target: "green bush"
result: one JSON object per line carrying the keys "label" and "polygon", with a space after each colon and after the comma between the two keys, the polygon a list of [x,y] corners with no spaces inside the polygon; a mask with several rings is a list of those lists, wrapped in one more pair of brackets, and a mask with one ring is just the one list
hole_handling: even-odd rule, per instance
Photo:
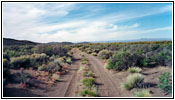
{"label": "green bush", "polygon": [[70,48],[65,47],[67,46],[57,45],[39,45],[35,47],[36,49],[36,51],[34,52],[41,53],[45,53],[45,54],[50,56],[54,55],[63,56],[67,55],[67,53],[69,49]]}
{"label": "green bush", "polygon": [[111,59],[108,59],[106,64],[103,66],[107,69],[116,69],[116,64],[114,60],[115,59],[109,58]]}
{"label": "green bush", "polygon": [[49,63],[46,70],[49,72],[53,72],[52,73],[57,71],[61,71],[62,70],[62,66],[59,61],[55,60],[54,62],[49,62]]}
{"label": "green bush", "polygon": [[109,59],[112,55],[113,53],[111,51],[107,50],[101,50],[98,54],[99,57],[103,59]]}
{"label": "green bush", "polygon": [[149,62],[149,60],[145,58],[143,61],[143,66],[148,66]]}
{"label": "green bush", "polygon": [[133,73],[135,74],[132,74],[128,76],[126,81],[122,83],[122,88],[128,90],[132,89],[133,88],[138,84],[142,83],[144,79],[144,78],[141,74],[137,73]]}
{"label": "green bush", "polygon": [[58,81],[60,77],[60,75],[54,74],[52,75],[52,79],[54,79],[56,81]]}
{"label": "green bush", "polygon": [[41,71],[46,71],[47,67],[44,63],[43,65],[38,67],[38,70]]}
{"label": "green bush", "polygon": [[82,59],[81,60],[81,64],[88,64],[88,59],[84,58]]}
{"label": "green bush", "polygon": [[92,85],[93,85],[95,81],[94,78],[90,77],[91,78],[86,78],[82,80],[83,85],[87,87],[88,88],[92,87]]}
{"label": "green bush", "polygon": [[97,54],[98,53],[95,52],[91,53],[93,56],[97,56]]}
{"label": "green bush", "polygon": [[94,75],[95,74],[91,71],[88,71],[87,75],[90,77],[93,77]]}
{"label": "green bush", "polygon": [[169,92],[167,93],[172,93],[172,80],[169,72],[166,72],[164,73],[159,76],[159,80],[158,87],[165,91]]}
{"label": "green bush", "polygon": [[72,63],[71,58],[67,58],[66,61],[66,63],[71,64]]}
{"label": "green bush", "polygon": [[46,64],[49,59],[49,57],[47,57],[47,55],[43,53],[39,54],[32,54],[30,57],[30,62],[33,67],[36,68],[43,64]]}
{"label": "green bush", "polygon": [[80,96],[84,96],[88,95],[94,97],[98,96],[97,95],[97,94],[89,89],[85,89],[80,92]]}
{"label": "green bush", "polygon": [[143,70],[141,68],[137,67],[130,67],[128,70],[129,73],[139,73]]}
{"label": "green bush", "polygon": [[151,95],[149,91],[144,89],[145,90],[137,91],[135,94],[135,96],[138,97],[151,97]]}
{"label": "green bush", "polygon": [[19,69],[21,67],[25,68],[30,67],[31,67],[30,56],[27,55],[27,56],[14,57],[10,59],[10,63],[11,67],[15,69]]}

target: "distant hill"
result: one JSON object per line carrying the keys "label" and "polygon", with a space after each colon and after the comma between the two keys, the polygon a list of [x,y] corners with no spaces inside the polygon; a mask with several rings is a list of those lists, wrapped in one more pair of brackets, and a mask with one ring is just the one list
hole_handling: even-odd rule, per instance
{"label": "distant hill", "polygon": [[33,45],[40,44],[35,42],[24,40],[18,40],[7,38],[3,38],[3,44],[4,46],[15,45]]}
{"label": "distant hill", "polygon": [[[140,38],[142,39],[128,40],[118,40],[104,41],[100,41],[86,42],[79,42],[74,44],[81,44],[96,43],[107,43],[122,42],[137,42],[141,41],[139,42],[144,41],[167,41],[171,40],[169,41],[173,40],[169,38]],[[13,45],[32,45],[43,44],[41,43],[38,43],[26,40],[19,40],[8,38],[3,38],[3,44],[4,46]],[[75,43],[70,42],[49,42],[47,43],[43,43],[44,44],[57,44],[70,45]]]}
{"label": "distant hill", "polygon": [[78,44],[87,44],[92,42],[77,42],[79,43],[75,43]]}
{"label": "distant hill", "polygon": [[170,41],[173,39],[167,38],[143,38],[139,39],[127,40],[118,40],[104,41],[95,41],[91,43],[108,43],[121,42],[136,42],[149,41]]}
{"label": "distant hill", "polygon": [[49,42],[46,44],[61,44],[65,45],[74,44],[71,42]]}

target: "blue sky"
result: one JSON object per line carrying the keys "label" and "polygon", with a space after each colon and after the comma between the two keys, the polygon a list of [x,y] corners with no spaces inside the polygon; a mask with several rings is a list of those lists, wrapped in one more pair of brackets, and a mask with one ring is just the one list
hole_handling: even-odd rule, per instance
{"label": "blue sky", "polygon": [[55,41],[56,42],[68,41],[72,42],[93,41],[98,41],[121,40],[128,40],[144,38],[172,38],[172,3],[3,3],[3,36],[5,37],[23,40],[29,40],[37,42],[43,42],[43,43]]}

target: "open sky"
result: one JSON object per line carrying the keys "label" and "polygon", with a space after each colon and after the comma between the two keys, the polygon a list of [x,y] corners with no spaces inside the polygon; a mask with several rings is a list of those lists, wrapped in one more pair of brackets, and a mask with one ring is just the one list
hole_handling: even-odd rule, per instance
{"label": "open sky", "polygon": [[3,37],[24,40],[29,40],[37,42],[43,42],[43,43],[56,41],[57,42],[68,41],[72,42],[93,41],[98,41],[121,40],[128,40],[144,38],[172,38],[172,3],[3,3]]}

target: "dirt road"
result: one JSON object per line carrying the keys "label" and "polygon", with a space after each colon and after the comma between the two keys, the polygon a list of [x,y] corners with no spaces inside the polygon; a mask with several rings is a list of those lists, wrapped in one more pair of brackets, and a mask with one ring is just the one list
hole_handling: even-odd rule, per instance
{"label": "dirt road", "polygon": [[79,55],[79,51],[78,53],[76,49],[72,49],[73,55],[73,61],[72,61],[73,63],[68,70],[70,71],[64,75],[63,74],[60,78],[60,82],[59,82],[50,89],[49,88],[49,93],[48,91],[47,96],[52,97],[75,97],[76,94],[75,93],[76,84],[77,80],[77,71],[79,68],[80,61],[78,60],[80,60]]}
{"label": "dirt road", "polygon": [[69,69],[69,72],[61,77],[61,82],[55,86],[53,88],[53,92],[49,92],[48,96],[53,97],[74,97],[76,96],[75,92],[77,84],[77,70],[79,69],[80,65],[80,54],[83,54],[85,58],[87,58],[88,59],[90,64],[89,66],[91,70],[95,73],[96,78],[96,82],[98,85],[98,95],[101,97],[126,97],[130,95],[125,91],[125,93],[123,93],[120,87],[121,78],[113,77],[113,74],[112,74],[107,70],[104,68],[104,64],[102,61],[95,57],[89,54],[82,52],[76,48],[73,48],[72,50],[73,54],[73,58],[74,58],[73,62],[74,62]]}
{"label": "dirt road", "polygon": [[123,93],[120,87],[121,85],[120,86],[121,79],[117,79],[117,77],[114,78],[112,74],[110,73],[109,72],[109,71],[104,68],[104,63],[102,61],[95,57],[89,54],[84,53],[84,52],[82,53],[80,50],[76,49],[76,51],[85,55],[83,56],[88,59],[90,64],[92,65],[90,67],[95,74],[97,78],[97,82],[99,85],[98,92],[99,96],[106,97],[106,96],[113,97],[125,97],[129,96],[129,94],[125,92],[126,93]]}

